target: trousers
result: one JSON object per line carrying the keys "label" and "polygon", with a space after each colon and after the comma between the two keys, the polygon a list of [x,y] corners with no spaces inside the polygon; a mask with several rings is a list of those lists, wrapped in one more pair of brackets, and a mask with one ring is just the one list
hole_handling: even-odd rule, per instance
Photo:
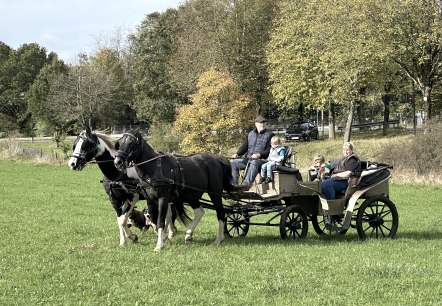
{"label": "trousers", "polygon": [[[237,186],[238,182],[239,171],[244,169],[247,167],[247,170],[246,176],[243,183],[245,185],[251,185],[255,179],[260,170],[261,166],[265,163],[265,161],[258,159],[253,159],[255,160],[249,159],[233,159],[235,160],[231,160],[232,172],[232,184]],[[249,163],[248,168],[247,163]]]}
{"label": "trousers", "polygon": [[327,200],[332,200],[336,199],[336,192],[338,191],[345,190],[348,186],[348,179],[340,180],[327,179],[322,181],[321,181],[320,185],[321,193],[325,196]]}

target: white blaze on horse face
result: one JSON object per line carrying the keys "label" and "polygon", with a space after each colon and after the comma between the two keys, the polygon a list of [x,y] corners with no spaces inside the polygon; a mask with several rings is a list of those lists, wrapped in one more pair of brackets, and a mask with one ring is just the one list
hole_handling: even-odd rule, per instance
{"label": "white blaze on horse face", "polygon": [[73,168],[72,164],[73,165],[75,166],[77,163],[77,157],[80,156],[81,152],[81,148],[84,141],[84,140],[80,138],[74,150],[73,155],[69,160],[68,163],[68,165],[72,170]]}

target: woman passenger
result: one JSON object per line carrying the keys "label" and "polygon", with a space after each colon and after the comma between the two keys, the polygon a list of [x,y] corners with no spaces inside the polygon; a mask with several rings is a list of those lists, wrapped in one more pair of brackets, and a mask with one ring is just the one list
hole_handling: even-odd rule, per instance
{"label": "woman passenger", "polygon": [[336,167],[332,169],[331,175],[329,179],[324,180],[320,182],[321,193],[325,196],[327,200],[332,200],[336,199],[336,192],[347,189],[348,185],[348,180],[353,174],[356,170],[360,169],[361,166],[359,158],[353,152],[354,148],[351,142],[347,142],[343,144],[343,153],[344,157],[340,159]]}

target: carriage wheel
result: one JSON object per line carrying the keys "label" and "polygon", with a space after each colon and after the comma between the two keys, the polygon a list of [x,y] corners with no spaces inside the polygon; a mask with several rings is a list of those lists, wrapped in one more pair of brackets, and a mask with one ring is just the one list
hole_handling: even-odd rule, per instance
{"label": "carriage wheel", "polygon": [[[332,232],[325,227],[324,217],[323,216],[319,216],[319,220],[318,221],[318,216],[314,215],[313,214],[310,218],[313,227],[316,233],[321,236],[322,235],[326,235],[337,234],[334,232]],[[331,216],[331,220],[332,224],[338,227],[342,227],[343,225],[343,217],[341,216]],[[343,230],[339,231],[338,235],[344,235],[347,233],[348,229]]]}
{"label": "carriage wheel", "polygon": [[292,205],[286,208],[281,215],[280,224],[280,234],[283,239],[291,238],[294,239],[302,239],[307,236],[308,226],[308,222],[307,215],[303,212],[301,208]]}
{"label": "carriage wheel", "polygon": [[226,213],[225,231],[225,232],[228,236],[232,238],[235,237],[243,237],[247,235],[249,228],[249,217],[247,212],[229,212],[231,213]]}
{"label": "carriage wheel", "polygon": [[388,198],[382,195],[378,195],[370,198],[363,202],[361,206],[359,207],[356,221],[356,225],[358,234],[361,239],[372,238],[393,238],[396,234],[398,227],[399,219],[396,207]]}

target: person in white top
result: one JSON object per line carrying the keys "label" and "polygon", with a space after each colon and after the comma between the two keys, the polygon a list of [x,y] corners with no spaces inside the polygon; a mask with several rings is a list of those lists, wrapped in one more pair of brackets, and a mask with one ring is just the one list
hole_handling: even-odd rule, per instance
{"label": "person in white top", "polygon": [[278,136],[273,136],[271,139],[271,147],[267,162],[261,166],[261,170],[259,183],[268,183],[272,182],[272,172],[276,167],[277,165],[281,165],[284,159],[285,154],[286,150],[284,146],[280,144],[280,140]]}

